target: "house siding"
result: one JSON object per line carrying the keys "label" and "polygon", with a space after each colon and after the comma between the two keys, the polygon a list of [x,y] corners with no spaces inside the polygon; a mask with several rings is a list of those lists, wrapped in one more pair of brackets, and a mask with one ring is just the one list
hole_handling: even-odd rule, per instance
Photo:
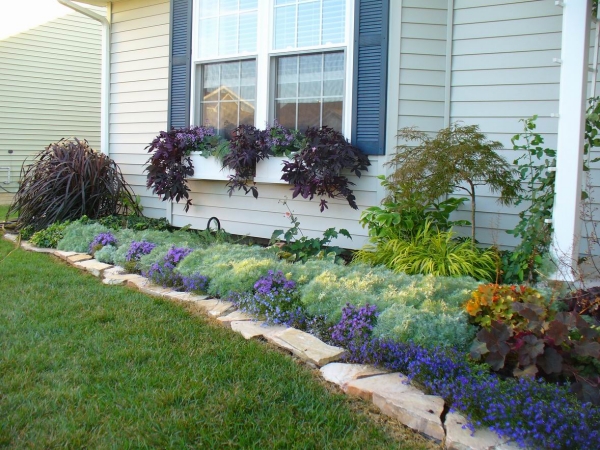
{"label": "house siding", "polygon": [[110,155],[118,164],[136,194],[140,196],[144,214],[150,217],[166,217],[166,204],[146,188],[146,177],[143,171],[148,157],[146,147],[160,131],[167,129],[169,46],[169,2],[164,0],[133,0],[113,3],[112,12],[111,53],[111,69],[110,121],[109,130]]}
{"label": "house siding", "polygon": [[[80,139],[87,139],[93,149],[100,150],[100,116],[101,28],[98,22],[77,13],[71,13],[25,31],[0,40],[0,116],[0,167],[10,167],[11,177],[7,179],[8,171],[0,168],[0,186],[11,192],[16,192],[22,164],[31,161],[33,157],[51,143],[65,137],[75,136]],[[102,14],[104,9],[96,8]]]}

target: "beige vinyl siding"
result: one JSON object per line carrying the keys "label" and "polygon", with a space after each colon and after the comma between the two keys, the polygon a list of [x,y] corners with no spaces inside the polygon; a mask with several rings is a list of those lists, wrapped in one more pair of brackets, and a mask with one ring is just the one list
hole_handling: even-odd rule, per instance
{"label": "beige vinyl siding", "polygon": [[[560,58],[562,11],[552,0],[519,1],[491,0],[455,0],[452,52],[451,95],[450,119],[468,124],[477,124],[489,139],[500,141],[505,149],[498,152],[511,163],[518,155],[512,148],[511,137],[522,131],[523,125],[518,120],[538,114],[537,131],[544,136],[548,147],[556,148],[557,118],[550,116],[558,112],[560,65],[553,62],[553,58]],[[517,225],[519,207],[501,207],[496,200],[497,196],[483,187],[477,190],[477,238],[483,245],[496,244],[506,248],[518,242],[504,231]],[[463,208],[462,218],[467,218],[470,206]]]}
{"label": "beige vinyl siding", "polygon": [[145,148],[156,136],[159,132],[167,128],[168,98],[169,0],[132,0],[113,3],[112,12],[110,122],[109,132],[110,150],[111,157],[118,163],[127,180],[132,186],[136,194],[140,195],[145,215],[152,217],[165,217],[167,204],[146,189],[146,177],[143,171],[148,155]]}
{"label": "beige vinyl siding", "polygon": [[[0,40],[0,168],[11,167],[10,184],[5,169],[0,169],[0,186],[12,192],[16,192],[22,163],[29,161],[49,144],[64,137],[76,136],[80,139],[87,139],[94,149],[100,150],[100,113],[101,29],[99,23],[78,13],[71,13],[22,32]],[[95,8],[103,14],[104,8]]]}

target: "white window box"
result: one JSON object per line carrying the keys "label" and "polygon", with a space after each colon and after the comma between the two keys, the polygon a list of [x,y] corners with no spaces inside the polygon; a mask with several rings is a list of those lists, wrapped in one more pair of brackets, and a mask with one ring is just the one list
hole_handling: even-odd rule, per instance
{"label": "white window box", "polygon": [[220,160],[213,156],[206,158],[197,153],[193,153],[190,155],[194,169],[194,175],[187,178],[191,179],[208,180],[229,180],[229,176],[235,173],[228,168],[223,168]]}
{"label": "white window box", "polygon": [[289,184],[285,181],[281,180],[282,172],[283,162],[290,159],[287,157],[276,157],[272,156],[267,159],[264,159],[258,162],[256,166],[256,174],[253,180],[258,183],[285,184]]}

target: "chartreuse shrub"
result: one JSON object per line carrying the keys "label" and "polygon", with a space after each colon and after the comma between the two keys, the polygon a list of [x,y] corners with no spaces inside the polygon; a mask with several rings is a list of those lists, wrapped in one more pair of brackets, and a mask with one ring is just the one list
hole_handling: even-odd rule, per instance
{"label": "chartreuse shrub", "polygon": [[531,378],[515,379],[503,379],[489,373],[486,367],[475,365],[461,352],[448,348],[428,348],[418,345],[373,337],[373,333],[381,317],[372,305],[357,306],[347,305],[338,324],[334,326],[331,335],[333,342],[348,349],[347,360],[351,362],[376,364],[403,373],[430,393],[444,398],[451,409],[457,410],[466,415],[470,422],[469,427],[487,426],[507,440],[513,440],[523,447],[539,449],[595,449],[600,438],[600,408],[579,402],[566,386],[545,383]]}
{"label": "chartreuse shrub", "polygon": [[191,276],[197,273],[207,277],[209,281],[208,294],[226,296],[230,293],[251,292],[256,281],[262,276],[267,274],[269,270],[276,270],[284,263],[280,262],[277,256],[277,249],[266,249],[256,246],[247,246],[236,244],[220,244],[201,249],[195,250],[177,267],[176,272],[183,276]]}
{"label": "chartreuse shrub", "polygon": [[63,222],[56,222],[46,228],[36,232],[29,239],[32,244],[38,247],[45,248],[56,248],[59,241],[63,239],[65,230],[70,223],[70,221]]}
{"label": "chartreuse shrub", "polygon": [[457,241],[452,231],[441,231],[427,222],[424,227],[417,231],[412,238],[378,238],[375,245],[369,244],[355,254],[354,261],[375,265],[383,265],[396,272],[403,272],[409,274],[430,274],[438,276],[470,276],[476,279],[490,281],[495,277],[496,271],[498,265],[496,253],[490,249],[478,249],[469,241]]}
{"label": "chartreuse shrub", "polygon": [[375,305],[380,314],[380,319],[374,331],[376,336],[406,341],[415,341],[430,346],[453,346],[465,350],[475,334],[475,329],[468,321],[468,316],[462,307],[478,284],[475,280],[467,277],[460,278],[425,276],[411,276],[401,273],[394,273],[382,267],[370,267],[362,265],[334,266],[317,275],[304,286],[300,287],[302,301],[308,314],[312,316],[324,316],[332,325],[340,319],[344,305],[349,301],[358,306]]}

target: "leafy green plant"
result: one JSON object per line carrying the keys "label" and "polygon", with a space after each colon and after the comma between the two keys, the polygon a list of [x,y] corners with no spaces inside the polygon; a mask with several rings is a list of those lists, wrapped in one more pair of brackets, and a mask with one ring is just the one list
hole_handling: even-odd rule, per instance
{"label": "leafy green plant", "polygon": [[552,216],[554,201],[554,194],[555,172],[548,169],[556,166],[556,151],[543,146],[544,140],[542,136],[535,132],[537,115],[531,118],[522,120],[524,128],[522,133],[516,135],[511,139],[514,149],[524,153],[512,162],[518,167],[519,179],[526,187],[518,196],[515,204],[525,203],[527,207],[519,213],[519,222],[513,230],[508,230],[507,233],[522,239],[512,252],[506,253],[503,259],[503,279],[505,283],[526,281],[533,282],[538,278],[537,268],[542,264],[544,255],[548,252],[552,236],[552,227],[549,221]]}
{"label": "leafy green plant", "polygon": [[32,226],[36,232],[55,222],[78,219],[85,215],[93,219],[109,215],[124,213],[142,213],[137,209],[134,197],[117,164],[107,156],[92,149],[85,140],[81,141],[75,138],[61,140],[48,146],[45,150],[39,153],[31,164],[23,165],[18,190],[9,209],[9,213],[19,213],[17,227]]}
{"label": "leafy green plant", "polygon": [[470,241],[457,242],[452,231],[441,231],[431,225],[431,221],[426,221],[425,225],[410,239],[397,238],[383,239],[375,245],[368,244],[355,254],[353,261],[374,265],[384,265],[396,272],[404,272],[408,274],[431,274],[441,276],[469,276],[482,280],[491,280],[495,277],[497,265],[497,254],[491,249],[479,249],[473,246]]}
{"label": "leafy green plant", "polygon": [[416,192],[407,192],[406,187],[394,183],[382,176],[378,176],[382,186],[388,190],[389,194],[380,207],[376,206],[367,208],[361,213],[360,222],[363,227],[367,227],[372,241],[376,242],[381,239],[399,238],[408,239],[413,238],[428,222],[440,231],[448,231],[452,226],[470,225],[470,222],[462,220],[456,221],[450,221],[450,214],[455,211],[465,202],[466,198],[459,198],[451,197],[441,202],[431,201],[421,196]]}
{"label": "leafy green plant", "polygon": [[397,151],[386,165],[396,169],[390,177],[393,182],[410,186],[413,192],[418,192],[431,202],[456,190],[462,190],[471,198],[471,216],[472,242],[475,243],[476,186],[485,185],[490,191],[499,193],[498,203],[510,205],[521,190],[520,182],[515,178],[515,173],[506,160],[495,152],[503,146],[500,142],[488,140],[476,125],[462,126],[456,123],[439,131],[435,137],[414,128],[399,129],[398,138],[407,143],[398,146]]}
{"label": "leafy green plant", "polygon": [[[326,255],[333,254],[336,259],[344,250],[337,246],[329,246],[332,240],[337,238],[339,235],[352,239],[350,233],[345,229],[340,229],[339,232],[332,228],[325,230],[322,238],[309,238],[305,236],[300,228],[300,223],[289,207],[286,200],[282,202],[287,208],[286,216],[290,219],[292,226],[286,232],[280,229],[273,231],[270,241],[272,243],[276,242],[279,238],[283,237],[285,243],[282,247],[281,257],[289,261],[298,261],[305,262],[312,257],[322,258]],[[296,237],[300,234],[300,238]]]}
{"label": "leafy green plant", "polygon": [[64,233],[66,228],[70,223],[70,221],[63,222],[56,222],[52,224],[46,228],[36,232],[30,237],[30,243],[38,247],[45,248],[56,248],[60,240],[64,237]]}
{"label": "leafy green plant", "polygon": [[129,228],[135,230],[143,230],[150,229],[162,231],[171,231],[173,228],[165,218],[156,219],[137,215],[112,215],[98,219],[98,223],[99,223],[115,231],[125,228]]}

